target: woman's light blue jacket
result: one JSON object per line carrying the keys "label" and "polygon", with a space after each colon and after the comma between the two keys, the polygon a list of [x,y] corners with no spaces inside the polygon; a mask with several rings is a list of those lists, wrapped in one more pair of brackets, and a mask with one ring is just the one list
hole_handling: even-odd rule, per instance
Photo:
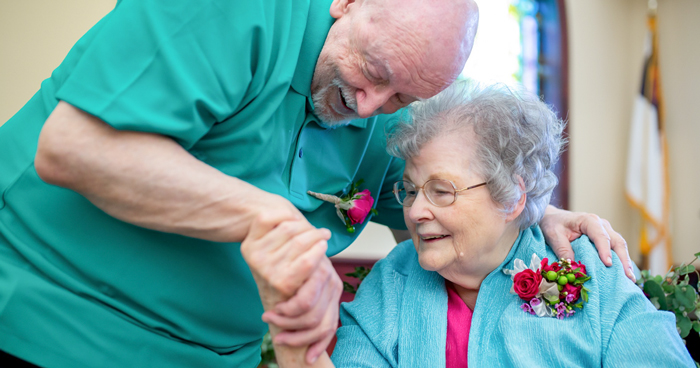
{"label": "woman's light blue jacket", "polygon": [[[571,317],[562,320],[531,315],[521,310],[522,299],[509,292],[512,285],[511,277],[502,272],[502,268],[513,269],[514,259],[522,259],[528,266],[533,253],[551,261],[557,258],[546,244],[538,225],[522,231],[504,262],[484,279],[477,298],[469,334],[468,364],[470,368],[489,367],[695,367],[676,330],[674,314],[656,310],[635,284],[624,275],[619,259],[613,254],[613,268],[604,266],[590,240],[584,236],[572,243],[577,260],[583,262],[591,279],[585,284],[589,290],[589,301]],[[331,359],[337,367],[445,367],[447,296],[444,280],[438,273],[424,270],[420,267],[413,243],[409,240],[398,245],[387,257],[376,264],[359,289],[354,301],[341,306],[341,327],[337,331],[338,341]]]}

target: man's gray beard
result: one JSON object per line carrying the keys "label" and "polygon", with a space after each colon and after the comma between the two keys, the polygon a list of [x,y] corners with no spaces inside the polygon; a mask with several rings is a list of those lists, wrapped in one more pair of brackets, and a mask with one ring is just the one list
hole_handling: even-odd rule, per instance
{"label": "man's gray beard", "polygon": [[[345,85],[339,78],[335,78],[331,83],[323,87],[316,93],[312,95],[312,99],[314,106],[314,113],[327,128],[335,128],[348,125],[353,120],[360,117],[350,117],[339,120],[332,114],[330,105],[324,104],[329,99],[325,98],[331,89],[340,88],[341,94]],[[356,111],[357,109],[357,104],[354,96],[344,96],[347,106]]]}

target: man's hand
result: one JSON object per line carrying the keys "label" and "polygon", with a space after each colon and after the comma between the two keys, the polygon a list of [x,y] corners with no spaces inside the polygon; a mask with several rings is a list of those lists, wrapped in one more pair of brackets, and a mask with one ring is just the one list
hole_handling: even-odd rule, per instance
{"label": "man's hand", "polygon": [[615,251],[621,261],[626,274],[631,280],[636,281],[632,268],[626,242],[620,234],[613,230],[609,222],[593,214],[572,212],[555,208],[550,205],[546,210],[540,226],[548,243],[558,257],[563,258],[574,259],[574,253],[570,242],[585,234],[593,241],[604,264],[608,266],[612,266],[611,249]]}
{"label": "man's hand", "polygon": [[325,255],[327,248],[326,241],[330,238],[331,232],[326,229],[317,229],[304,220],[283,222],[276,225],[267,218],[261,216],[253,222],[247,237],[241,244],[241,252],[251,270],[262,296],[270,296],[277,293],[282,299],[274,303],[265,305],[266,299],[262,299],[266,310],[272,309],[277,302],[288,299],[293,296],[316,269]]}
{"label": "man's hand", "polygon": [[257,284],[265,310],[263,320],[270,324],[273,341],[279,354],[279,345],[298,347],[310,345],[305,354],[305,361],[311,364],[325,351],[337,328],[339,300],[343,285],[325,254],[331,233],[326,229],[317,229],[304,220],[283,222],[276,226],[274,218],[267,217],[263,214],[254,221],[247,237],[241,245],[241,251],[252,272]]}

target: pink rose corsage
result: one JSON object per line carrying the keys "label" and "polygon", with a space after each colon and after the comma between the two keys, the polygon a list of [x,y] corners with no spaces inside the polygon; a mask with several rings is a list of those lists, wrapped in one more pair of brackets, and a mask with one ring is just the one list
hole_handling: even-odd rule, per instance
{"label": "pink rose corsage", "polygon": [[567,259],[562,259],[549,265],[547,257],[541,261],[537,255],[533,254],[529,269],[521,259],[515,259],[513,270],[503,269],[504,273],[511,276],[513,283],[511,293],[516,294],[526,302],[521,305],[521,309],[526,312],[541,317],[554,317],[561,319],[572,316],[575,312],[574,308],[583,309],[583,303],[588,301],[588,290],[582,285],[591,278],[586,274],[586,267],[581,263]]}
{"label": "pink rose corsage", "polygon": [[363,223],[369,214],[377,215],[378,211],[372,208],[374,203],[374,199],[368,189],[362,191],[358,191],[358,187],[364,182],[361,178],[357,183],[352,183],[350,191],[347,195],[340,197],[333,195],[318,193],[311,191],[306,192],[318,199],[335,204],[336,212],[339,218],[345,223],[347,231],[351,233],[355,232],[354,225]]}

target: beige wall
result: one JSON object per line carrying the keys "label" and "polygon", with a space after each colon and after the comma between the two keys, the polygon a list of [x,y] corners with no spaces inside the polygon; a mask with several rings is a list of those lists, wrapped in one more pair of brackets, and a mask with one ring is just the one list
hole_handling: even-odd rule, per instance
{"label": "beige wall", "polygon": [[72,46],[89,28],[114,7],[117,0],[0,0],[0,126],[6,121],[27,102],[39,88],[42,81],[50,76],[53,69],[61,62]]}
{"label": "beige wall", "polygon": [[[638,88],[644,35],[646,0],[567,0],[570,40],[571,80],[570,145],[571,203],[573,210],[594,212],[609,220],[630,241],[632,255],[636,260],[638,253],[634,245],[639,220],[625,201],[623,195],[628,130],[632,100]],[[696,90],[700,83],[700,0],[659,0],[660,59],[667,110],[668,138],[670,142],[674,252],[676,261],[689,260],[694,252],[700,251],[700,191],[695,188],[700,188],[700,104]],[[116,0],[33,0],[11,1],[2,0],[0,6],[0,125],[14,114],[36,91],[42,81],[62,59],[76,40],[93,24],[114,6]],[[373,227],[362,235],[350,257],[379,256],[393,245],[389,234],[381,227]]]}
{"label": "beige wall", "polygon": [[[570,131],[571,205],[574,210],[592,212],[610,220],[614,226],[629,242],[633,259],[638,260],[639,253],[635,244],[638,240],[639,219],[623,197],[628,143],[628,133],[632,102],[639,88],[642,64],[645,29],[646,0],[567,0],[570,43]],[[696,89],[700,82],[700,0],[658,0],[658,17],[662,86],[666,101],[666,118],[670,155],[672,230],[675,262],[690,261],[693,253],[700,251],[700,121],[700,106]]]}

